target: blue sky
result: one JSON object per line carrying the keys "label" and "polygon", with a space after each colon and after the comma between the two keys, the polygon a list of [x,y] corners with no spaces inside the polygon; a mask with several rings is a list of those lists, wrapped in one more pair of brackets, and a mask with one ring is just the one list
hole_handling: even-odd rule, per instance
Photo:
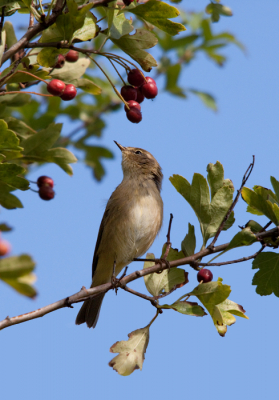
{"label": "blue sky", "polygon": [[[105,162],[107,173],[101,184],[92,179],[91,171],[81,164],[74,165],[74,177],[69,177],[56,166],[49,166],[33,171],[29,178],[35,181],[39,175],[45,174],[54,178],[56,195],[54,201],[44,202],[31,191],[18,194],[26,208],[13,211],[1,210],[1,221],[7,221],[16,229],[4,237],[12,243],[13,255],[25,252],[32,254],[37,263],[37,287],[39,294],[35,300],[25,299],[0,282],[1,298],[0,310],[1,319],[30,311],[77,292],[84,285],[90,285],[92,257],[99,226],[107,199],[122,179],[121,155],[113,140],[125,145],[145,148],[155,156],[163,168],[164,225],[161,233],[150,250],[159,256],[165,239],[170,211],[174,214],[171,238],[174,247],[179,247],[187,231],[188,222],[195,225],[199,248],[201,241],[199,227],[195,216],[187,203],[173,188],[168,179],[174,173],[181,174],[191,181],[194,171],[205,175],[207,163],[219,161],[223,164],[226,178],[230,178],[238,189],[244,172],[255,154],[256,164],[247,186],[259,185],[270,187],[270,174],[279,179],[278,164],[278,36],[277,32],[279,4],[275,0],[264,4],[259,0],[242,2],[231,0],[228,4],[234,12],[233,18],[223,18],[214,27],[216,32],[224,30],[232,32],[247,47],[246,55],[232,45],[225,51],[229,60],[223,68],[218,68],[201,55],[184,73],[180,80],[181,86],[192,87],[215,94],[218,104],[218,112],[214,113],[203,106],[194,96],[184,102],[161,91],[155,101],[143,103],[143,120],[139,125],[129,123],[122,111],[108,116],[104,136],[95,143],[106,145],[115,152],[115,160]],[[234,326],[230,327],[224,339],[219,336],[210,318],[190,317],[166,310],[151,327],[150,338],[142,371],[136,371],[129,377],[121,377],[107,365],[113,356],[109,351],[110,346],[118,340],[125,340],[131,331],[146,326],[154,314],[154,309],[146,302],[121,291],[106,295],[98,325],[94,331],[74,324],[79,305],[71,309],[59,310],[42,318],[9,328],[1,332],[2,398],[57,399],[94,398],[103,399],[181,398],[212,399],[223,395],[228,400],[251,398],[255,400],[270,397],[277,391],[277,334],[279,326],[277,316],[278,298],[273,295],[260,298],[251,282],[254,273],[249,262],[212,269],[214,279],[220,277],[233,288],[230,298],[244,307],[250,320],[238,318]],[[252,216],[246,213],[246,204],[240,199],[235,211],[236,219],[235,227],[220,235],[219,244],[227,242]],[[222,259],[230,259],[252,254],[257,250],[256,245],[251,248],[235,250]],[[186,10],[201,8],[207,3],[191,1],[181,3]],[[197,285],[196,273],[186,266],[190,279],[186,292]],[[135,290],[144,291],[144,282],[137,281],[131,285]],[[183,289],[169,296],[173,301],[184,293]],[[139,268],[135,263],[129,266],[129,272]],[[258,216],[257,221],[263,224],[268,220]],[[157,84],[162,90],[164,83],[160,78]],[[64,133],[72,128],[65,124]]]}

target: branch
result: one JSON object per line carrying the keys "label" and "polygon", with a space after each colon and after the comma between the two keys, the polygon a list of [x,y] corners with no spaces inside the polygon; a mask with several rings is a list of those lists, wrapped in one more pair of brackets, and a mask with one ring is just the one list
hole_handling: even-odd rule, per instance
{"label": "branch", "polygon": [[[31,40],[37,35],[55,23],[57,18],[62,12],[65,4],[63,0],[57,0],[54,8],[50,17],[42,23],[39,23],[30,27],[23,37],[16,43],[7,50],[4,54],[2,60],[2,64],[10,58],[22,48],[28,48],[29,42]],[[98,0],[91,3],[93,8],[101,6],[105,6],[112,0]],[[88,5],[88,3],[78,7],[79,10]],[[39,46],[42,47],[44,46]]]}
{"label": "branch", "polygon": [[[78,293],[31,312],[13,317],[6,317],[4,320],[0,321],[0,330],[10,326],[41,317],[49,313],[65,307],[71,307],[71,305],[85,300],[100,293],[104,293],[115,288],[112,283],[109,283],[88,289],[82,288]],[[189,264],[193,264],[197,260],[209,255],[223,251],[228,247],[229,243],[226,243],[215,247],[212,250],[207,248],[191,256],[185,257],[178,260],[171,261],[168,263],[161,260],[152,266],[141,270],[138,270],[128,275],[121,279],[121,286],[125,286],[131,282],[152,273],[156,273],[163,270]],[[266,232],[255,234],[255,236],[260,239],[267,237],[271,237],[274,235],[279,236],[279,226]]]}
{"label": "branch", "polygon": [[213,249],[216,242],[220,234],[223,229],[225,224],[236,205],[241,194],[242,189],[249,178],[250,175],[253,169],[255,161],[255,156],[253,156],[253,160],[251,164],[250,164],[243,177],[242,182],[240,188],[237,192],[237,194],[233,202],[224,218],[217,231],[214,238],[211,243],[208,247],[208,249]]}

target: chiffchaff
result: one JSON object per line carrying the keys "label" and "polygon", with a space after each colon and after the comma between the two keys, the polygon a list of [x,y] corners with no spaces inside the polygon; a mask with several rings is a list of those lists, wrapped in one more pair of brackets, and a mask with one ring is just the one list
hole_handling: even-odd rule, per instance
{"label": "chiffchaff", "polygon": [[[115,274],[118,275],[122,269],[136,258],[142,256],[152,244],[162,225],[163,211],[163,203],[160,194],[162,178],[161,167],[153,156],[147,151],[139,148],[125,147],[116,142],[122,153],[122,159],[123,179],[121,183],[115,190],[108,201],[100,226],[93,259],[92,270],[92,287],[110,282],[115,264]],[[95,327],[97,323],[103,298],[105,293],[101,294],[84,302],[76,318],[76,325],[86,322],[88,327]]]}

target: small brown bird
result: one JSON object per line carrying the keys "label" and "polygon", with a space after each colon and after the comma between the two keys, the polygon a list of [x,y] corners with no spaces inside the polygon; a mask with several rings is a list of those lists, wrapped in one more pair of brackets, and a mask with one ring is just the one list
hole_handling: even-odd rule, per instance
{"label": "small brown bird", "polygon": [[[160,194],[163,175],[160,166],[154,157],[147,151],[139,148],[129,147],[124,147],[115,141],[122,153],[122,159],[123,179],[121,183],[115,190],[108,201],[100,226],[92,264],[92,287],[110,282],[113,272],[113,265],[116,264],[115,273],[117,276],[122,269],[136,258],[142,256],[150,248],[162,225],[163,211],[163,204]],[[88,327],[96,327],[104,294],[104,293],[84,302],[76,318],[76,325],[86,322]]]}

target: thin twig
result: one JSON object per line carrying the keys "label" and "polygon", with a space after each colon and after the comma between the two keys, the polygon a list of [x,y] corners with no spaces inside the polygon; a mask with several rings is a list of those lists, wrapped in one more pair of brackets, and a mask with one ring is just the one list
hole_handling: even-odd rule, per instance
{"label": "thin twig", "polygon": [[272,221],[270,221],[258,232],[260,233],[266,231],[266,230],[272,223]]}
{"label": "thin twig", "polygon": [[[34,25],[34,16],[32,12],[30,10],[29,28],[28,26],[28,30],[29,29]],[[32,0],[30,5],[32,6],[33,5],[33,1]]]}
{"label": "thin twig", "polygon": [[253,169],[255,161],[255,157],[253,154],[253,160],[251,164],[250,164],[243,177],[242,182],[240,188],[237,192],[237,194],[233,202],[220,225],[216,233],[214,238],[210,244],[207,248],[212,250],[220,234],[223,229],[225,224],[232,212],[237,203],[239,198],[241,194],[241,192],[251,173]]}
{"label": "thin twig", "polygon": [[164,255],[162,258],[165,259],[167,259],[171,246],[170,237],[171,227],[173,218],[173,214],[171,212],[170,217],[169,223],[168,230],[166,237],[167,237],[166,248]]}
{"label": "thin twig", "polygon": [[200,266],[204,267],[219,266],[220,266],[233,264],[243,262],[252,259],[256,258],[258,254],[259,254],[263,251],[266,246],[266,244],[264,244],[259,251],[258,251],[254,254],[250,256],[241,258],[239,259],[229,261],[225,262],[215,263],[196,263],[194,264]]}
{"label": "thin twig", "polygon": [[[106,292],[113,289],[112,283],[107,283],[105,284],[88,289],[83,289],[79,292],[73,295],[46,306],[31,312],[21,315],[13,317],[8,317],[2,321],[0,321],[0,330],[10,326],[41,317],[49,313],[76,303],[83,301],[92,296],[97,294]],[[225,250],[229,246],[229,242],[215,247],[211,250],[206,248],[193,255],[169,262],[171,269],[183,265],[192,264],[198,260],[213,253],[218,253]],[[141,270],[138,270],[124,277],[121,281],[121,285],[125,286],[129,283],[142,277],[169,268],[168,264],[163,265],[159,262],[152,266]],[[254,234],[259,239],[270,237],[274,235],[279,236],[279,225],[277,227],[266,232]]]}
{"label": "thin twig", "polygon": [[108,58],[109,61],[115,70],[122,81],[125,87],[126,84],[121,75],[115,66],[110,58]]}

